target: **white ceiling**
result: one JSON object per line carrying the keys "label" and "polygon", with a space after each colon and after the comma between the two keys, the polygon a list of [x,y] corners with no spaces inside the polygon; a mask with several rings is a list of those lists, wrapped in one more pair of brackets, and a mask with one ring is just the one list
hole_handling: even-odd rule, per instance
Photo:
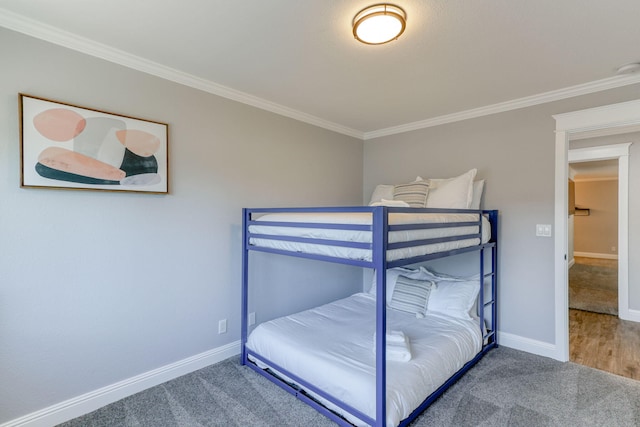
{"label": "white ceiling", "polygon": [[611,160],[587,161],[586,162],[572,163],[569,166],[573,173],[573,177],[575,181],[596,180],[601,180],[618,179],[618,159]]}
{"label": "white ceiling", "polygon": [[623,64],[640,61],[640,0],[394,0],[407,11],[407,29],[400,39],[379,47],[360,44],[350,34],[353,15],[376,0],[133,0],[0,0],[0,25],[21,32],[255,106],[364,139],[427,126],[640,82],[640,74],[615,77],[615,70]]}

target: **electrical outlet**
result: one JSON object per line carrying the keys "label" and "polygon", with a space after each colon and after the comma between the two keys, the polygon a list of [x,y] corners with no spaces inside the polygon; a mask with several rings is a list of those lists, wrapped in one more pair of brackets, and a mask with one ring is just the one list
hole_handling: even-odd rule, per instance
{"label": "electrical outlet", "polygon": [[616,251],[616,247],[614,246],[611,247],[611,252],[615,252]]}
{"label": "electrical outlet", "polygon": [[226,333],[227,331],[227,319],[223,319],[219,321],[218,329],[218,333],[221,334]]}
{"label": "electrical outlet", "polygon": [[256,316],[255,312],[251,312],[250,314],[249,312],[248,323],[250,325],[254,325],[256,321]]}

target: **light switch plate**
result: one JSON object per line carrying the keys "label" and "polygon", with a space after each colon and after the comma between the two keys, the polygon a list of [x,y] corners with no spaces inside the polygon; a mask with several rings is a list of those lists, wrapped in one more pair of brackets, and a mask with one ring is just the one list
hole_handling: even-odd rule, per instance
{"label": "light switch plate", "polygon": [[552,228],[551,224],[536,224],[536,236],[545,237],[551,237],[552,233]]}

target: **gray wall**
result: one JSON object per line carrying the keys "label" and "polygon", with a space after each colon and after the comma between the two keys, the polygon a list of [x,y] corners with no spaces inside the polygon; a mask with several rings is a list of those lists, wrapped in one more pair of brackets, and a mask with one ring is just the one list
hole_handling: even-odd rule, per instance
{"label": "gray wall", "polygon": [[[405,182],[414,179],[416,175],[435,178],[456,176],[472,168],[478,168],[478,178],[486,180],[484,208],[500,210],[499,316],[501,333],[550,345],[555,344],[554,293],[554,239],[535,236],[535,224],[554,224],[555,122],[551,115],[640,98],[640,87],[636,85],[508,112],[365,141],[364,184],[363,200],[367,200],[376,184]],[[637,218],[638,204],[630,201],[630,252],[635,255],[640,247]],[[630,289],[631,308],[640,306],[639,294]],[[630,172],[631,189],[640,184],[640,176],[634,171]],[[639,260],[630,259],[630,265],[640,266]],[[637,275],[635,271],[630,276],[630,284]]]}
{"label": "gray wall", "polygon": [[618,179],[605,180],[576,181],[575,188],[576,206],[590,209],[588,216],[578,215],[574,216],[574,252],[595,254],[617,255],[618,239]]}
{"label": "gray wall", "polygon": [[[1,77],[0,82],[0,351],[0,423],[240,339],[240,239],[241,207],[250,206],[352,205],[361,203],[364,142],[154,77],[0,28]],[[170,195],[163,195],[36,189],[21,189],[17,99],[19,92],[170,124]],[[320,280],[328,269],[327,265],[313,266],[302,263],[287,267],[298,288],[301,280]],[[303,292],[296,291],[297,303],[289,304],[290,298],[269,294],[278,310],[295,309],[306,304]],[[335,268],[345,282],[361,283],[360,271]],[[228,334],[217,334],[218,320],[228,318]],[[277,271],[279,259],[260,264]],[[317,285],[307,298],[310,302],[318,294]],[[258,312],[258,320],[271,314]],[[343,293],[335,287],[329,294]],[[146,249],[135,246],[142,240]]]}

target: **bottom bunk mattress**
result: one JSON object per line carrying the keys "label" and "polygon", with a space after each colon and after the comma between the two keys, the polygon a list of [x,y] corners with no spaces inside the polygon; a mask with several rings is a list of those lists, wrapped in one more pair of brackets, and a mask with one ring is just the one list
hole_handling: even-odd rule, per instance
{"label": "bottom bunk mattress", "polygon": [[[247,348],[270,361],[374,419],[376,412],[376,376],[374,342],[376,319],[376,298],[369,294],[359,293],[346,298],[312,309],[261,324],[252,331],[247,342]],[[387,332],[401,331],[408,339],[411,358],[407,361],[390,360],[388,346],[387,371],[387,426],[395,426],[410,415],[427,397],[480,352],[482,345],[481,331],[477,321],[461,319],[444,315],[427,314],[424,318],[387,308]],[[358,425],[367,424],[328,404],[329,408],[341,414],[352,423]],[[262,369],[267,367],[262,363],[256,362]]]}

